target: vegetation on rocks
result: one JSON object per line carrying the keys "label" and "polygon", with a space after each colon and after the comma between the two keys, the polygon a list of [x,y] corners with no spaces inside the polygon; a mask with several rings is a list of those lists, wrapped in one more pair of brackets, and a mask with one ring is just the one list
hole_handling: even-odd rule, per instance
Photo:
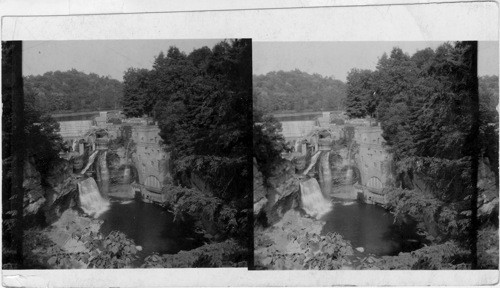
{"label": "vegetation on rocks", "polygon": [[195,189],[171,185],[168,185],[163,188],[167,193],[168,197],[164,204],[174,214],[175,218],[187,220],[186,218],[201,221],[208,221],[218,226],[215,230],[220,237],[241,236],[242,231],[239,230],[243,227],[247,227],[248,217],[246,210],[236,209],[233,203],[226,204],[219,198],[205,194]]}
{"label": "vegetation on rocks", "polygon": [[192,250],[186,251],[182,251],[176,254],[168,254],[162,255],[154,254],[146,258],[142,268],[197,268],[220,267],[248,267],[247,262],[247,258],[248,252],[246,247],[243,247],[234,240],[231,239],[221,242],[207,244]]}
{"label": "vegetation on rocks", "polygon": [[321,230],[323,223],[317,220],[303,217],[297,211],[289,210],[280,221],[268,229],[256,228],[254,233],[255,241],[255,265],[256,269],[292,269],[296,270],[301,269],[339,269],[346,265],[351,265],[348,256],[353,255],[353,250],[349,241],[344,240],[340,234],[336,233],[329,233],[326,235],[320,235]]}
{"label": "vegetation on rocks", "polygon": [[[67,210],[58,221],[54,225],[45,228],[41,227],[35,227],[28,229],[23,233],[26,240],[24,243],[24,250],[25,266],[30,268],[47,269],[102,268],[119,268],[132,267],[132,263],[137,257],[137,250],[133,240],[129,239],[122,233],[118,231],[112,231],[109,235],[105,236],[98,232],[100,226],[102,221],[96,220],[81,216],[75,211]],[[6,250],[4,254],[3,265],[3,269],[14,269],[18,268],[15,262],[10,262],[11,250]]]}
{"label": "vegetation on rocks", "polygon": [[470,269],[468,262],[469,253],[454,242],[446,242],[442,244],[429,246],[407,253],[401,253],[397,256],[386,256],[376,259],[371,263],[365,262],[357,269],[371,269],[394,270],[432,270],[445,269],[449,270],[464,269]]}

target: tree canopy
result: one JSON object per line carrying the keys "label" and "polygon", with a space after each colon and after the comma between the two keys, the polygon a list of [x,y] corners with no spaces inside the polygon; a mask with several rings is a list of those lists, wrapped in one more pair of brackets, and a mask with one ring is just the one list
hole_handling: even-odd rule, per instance
{"label": "tree canopy", "polygon": [[220,42],[212,48],[202,47],[187,54],[174,47],[170,47],[166,53],[161,52],[155,59],[151,70],[129,69],[125,74],[123,108],[127,116],[149,115],[159,122],[161,138],[171,152],[174,179],[180,184],[186,184],[186,178],[194,172],[208,183],[214,196],[237,207],[240,212],[249,207],[252,183],[251,175],[252,163],[251,155],[252,147],[252,75],[251,42],[247,40],[231,40]]}
{"label": "tree canopy", "polygon": [[302,111],[339,110],[343,108],[344,102],[346,95],[346,85],[342,81],[322,76],[318,74],[311,75],[305,72],[297,70],[287,72],[283,71],[274,72],[270,72],[265,75],[253,75],[254,90],[256,94],[253,105],[260,111],[266,113],[292,110],[298,112]]}
{"label": "tree canopy", "polygon": [[35,76],[32,75],[25,77],[24,82],[25,92],[34,94],[34,107],[39,111],[44,113],[53,112],[70,111],[74,112],[83,111],[90,111],[119,108],[120,100],[122,97],[122,84],[120,81],[92,73],[88,74],[73,69],[65,72],[57,71]]}

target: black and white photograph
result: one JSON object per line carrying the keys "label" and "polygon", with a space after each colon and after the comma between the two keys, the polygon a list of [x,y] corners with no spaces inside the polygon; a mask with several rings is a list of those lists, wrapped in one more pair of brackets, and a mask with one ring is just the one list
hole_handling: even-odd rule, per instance
{"label": "black and white photograph", "polygon": [[427,42],[255,42],[253,56],[254,176],[254,270],[297,270],[425,270],[498,269],[498,134],[498,42],[475,42],[453,41]]}
{"label": "black and white photograph", "polygon": [[250,39],[194,39],[190,40],[2,41],[2,157],[3,163],[2,186],[2,269],[169,268],[218,267],[247,267],[252,250],[251,215],[252,179],[251,175],[252,48]]}
{"label": "black and white photograph", "polygon": [[268,0],[264,1],[198,0],[128,0],[110,1],[88,0],[0,0],[2,131],[2,211],[2,287],[289,287],[468,286],[498,285],[499,278],[499,80],[499,7],[495,1],[411,0]]}

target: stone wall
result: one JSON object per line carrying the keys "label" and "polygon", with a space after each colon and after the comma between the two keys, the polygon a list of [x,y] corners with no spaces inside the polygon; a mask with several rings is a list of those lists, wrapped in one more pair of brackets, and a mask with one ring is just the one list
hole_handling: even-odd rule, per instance
{"label": "stone wall", "polygon": [[282,134],[287,141],[296,140],[294,139],[301,138],[307,135],[314,129],[316,122],[315,120],[307,120],[303,121],[285,121],[281,122],[282,126]]}
{"label": "stone wall", "polygon": [[376,187],[377,185],[371,188],[382,188],[388,186],[393,179],[391,171],[391,156],[385,149],[383,145],[384,141],[382,135],[382,129],[377,126],[373,127],[356,127],[354,136],[354,140],[359,146],[359,151],[355,155],[355,162],[356,162],[361,174],[361,184],[365,186],[371,186],[379,180],[381,181],[382,187]]}
{"label": "stone wall", "polygon": [[92,126],[92,120],[80,120],[76,121],[63,121],[59,122],[60,127],[60,131],[59,133],[63,139],[69,139],[78,138],[85,134]]}
{"label": "stone wall", "polygon": [[134,125],[132,128],[132,139],[136,145],[136,151],[133,153],[132,158],[134,165],[137,169],[139,181],[142,185],[148,176],[155,176],[162,184],[171,180],[171,177],[169,169],[169,159],[170,157],[169,152],[165,152],[164,147],[161,143],[161,138],[159,135],[160,129],[154,125]]}

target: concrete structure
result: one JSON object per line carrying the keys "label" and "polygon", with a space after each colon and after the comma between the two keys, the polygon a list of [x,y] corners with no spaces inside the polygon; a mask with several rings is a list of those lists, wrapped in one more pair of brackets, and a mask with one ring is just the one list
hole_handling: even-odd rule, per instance
{"label": "concrete structure", "polygon": [[330,116],[330,112],[323,112],[321,116],[317,118],[317,122],[316,125],[320,127],[329,127],[331,120]]}
{"label": "concrete structure", "polygon": [[307,120],[303,121],[287,121],[281,122],[282,126],[282,134],[284,137],[286,141],[291,141],[296,140],[305,136],[309,134],[316,126],[316,121],[314,120]]}
{"label": "concrete structure", "polygon": [[[350,155],[354,155],[353,162],[349,161],[342,165],[355,166],[359,172],[359,190],[364,201],[372,203],[386,204],[385,188],[392,185],[393,181],[391,155],[385,150],[381,127],[371,119],[353,119],[346,122],[346,125],[336,125],[327,121],[331,118],[329,113],[325,113],[317,119],[315,125],[311,126],[308,121],[293,121],[283,122],[285,129],[283,129],[284,135],[287,140],[294,137],[297,139],[306,139],[309,147],[308,148],[313,154],[317,151],[327,151],[331,149],[332,145],[332,141],[343,139],[349,143],[354,143],[348,147],[353,151],[348,151],[346,157],[351,159]],[[297,129],[305,126],[306,124],[308,129]],[[301,150],[306,151],[303,147]]]}
{"label": "concrete structure", "polygon": [[138,172],[138,178],[142,193],[143,199],[163,199],[161,195],[151,195],[151,193],[157,194],[161,194],[161,190],[164,184],[172,179],[169,170],[169,162],[170,154],[165,151],[164,147],[161,143],[161,138],[159,135],[160,129],[155,125],[134,125],[132,128],[132,136],[131,140],[136,144],[136,152],[132,154],[132,161]]}
{"label": "concrete structure", "polygon": [[[78,115],[67,114],[63,115],[67,121],[60,121],[60,133],[65,140],[74,140],[77,142],[68,142],[83,155],[85,150],[91,151],[98,150],[107,150],[109,141],[121,137],[130,138],[136,145],[135,153],[126,157],[125,161],[131,161],[137,171],[138,183],[135,183],[135,188],[141,191],[142,198],[146,201],[157,202],[163,202],[165,195],[162,194],[162,189],[164,184],[171,181],[169,166],[170,153],[166,152],[159,135],[160,129],[155,125],[148,125],[153,122],[147,119],[141,118],[124,119],[122,124],[118,124],[108,123],[108,113],[103,111],[97,117],[95,113]],[[104,133],[105,137],[96,138],[96,133]],[[72,120],[76,117],[88,117],[84,120]],[[118,118],[121,116],[117,111],[113,117]],[[86,119],[92,117],[94,119]]]}
{"label": "concrete structure", "polygon": [[77,120],[73,121],[63,121],[59,122],[60,127],[60,131],[59,133],[64,140],[70,140],[82,137],[82,136],[92,128],[92,120]]}
{"label": "concrete structure", "polygon": [[379,126],[371,127],[356,127],[354,137],[354,141],[359,144],[359,151],[355,156],[357,165],[361,174],[361,183],[363,187],[364,196],[363,198],[365,202],[371,203],[386,204],[387,202],[384,189],[392,184],[393,178],[392,171],[392,160],[391,156],[386,150],[384,146],[384,141],[382,135],[382,130]]}
{"label": "concrete structure", "polygon": [[99,113],[99,116],[94,118],[94,125],[100,128],[103,128],[107,126],[107,119],[108,121],[107,112],[105,111],[103,111]]}
{"label": "concrete structure", "polygon": [[359,127],[355,130],[354,141],[359,144],[359,150],[355,157],[362,177],[362,185],[374,190],[381,190],[389,184],[390,180],[392,180],[391,165],[391,158],[383,146],[384,145],[384,141],[382,137],[382,129],[377,126],[375,127]]}

